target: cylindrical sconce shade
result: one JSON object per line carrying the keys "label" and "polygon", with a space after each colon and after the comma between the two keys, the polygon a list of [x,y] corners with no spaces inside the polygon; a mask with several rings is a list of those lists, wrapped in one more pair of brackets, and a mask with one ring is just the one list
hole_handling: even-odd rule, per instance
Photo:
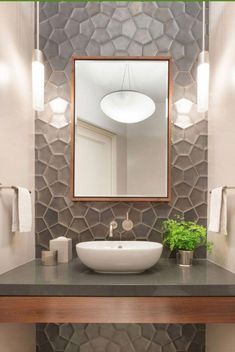
{"label": "cylindrical sconce shade", "polygon": [[33,49],[32,68],[32,92],[33,106],[34,110],[39,111],[43,111],[44,109],[44,71],[43,56],[41,51],[37,49]]}
{"label": "cylindrical sconce shade", "polygon": [[199,55],[198,61],[197,74],[197,106],[198,112],[204,112],[208,111],[209,93],[209,53],[206,51],[202,51]]}

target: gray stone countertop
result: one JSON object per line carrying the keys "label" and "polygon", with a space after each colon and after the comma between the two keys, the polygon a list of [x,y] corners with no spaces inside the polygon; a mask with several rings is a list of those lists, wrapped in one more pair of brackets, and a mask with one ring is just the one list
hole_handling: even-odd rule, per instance
{"label": "gray stone countertop", "polygon": [[177,266],[174,259],[162,259],[151,269],[141,274],[129,274],[125,275],[115,274],[98,274],[86,268],[78,259],[74,259],[73,261],[67,264],[59,264],[56,266],[42,266],[40,260],[35,260],[19,267],[4,274],[0,275],[0,296],[109,296],[216,296],[235,296],[235,274],[228,271],[206,260],[196,260],[191,268],[184,268]]}

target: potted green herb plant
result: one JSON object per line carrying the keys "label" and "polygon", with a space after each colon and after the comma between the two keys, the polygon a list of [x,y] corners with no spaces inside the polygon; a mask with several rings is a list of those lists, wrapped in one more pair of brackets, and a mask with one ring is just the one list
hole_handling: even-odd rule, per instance
{"label": "potted green herb plant", "polygon": [[185,221],[181,219],[169,219],[163,222],[164,236],[163,243],[169,245],[170,249],[178,251],[178,262],[180,266],[188,266],[192,265],[193,254],[194,250],[200,246],[205,246],[210,252],[212,248],[212,242],[207,243],[206,229],[205,227],[196,223],[192,221]]}

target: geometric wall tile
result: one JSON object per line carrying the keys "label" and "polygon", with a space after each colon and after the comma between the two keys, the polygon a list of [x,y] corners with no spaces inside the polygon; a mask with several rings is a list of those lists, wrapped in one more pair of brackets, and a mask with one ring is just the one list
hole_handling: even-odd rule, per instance
{"label": "geometric wall tile", "polygon": [[186,3],[185,6],[185,12],[190,15],[197,16],[198,16],[199,12],[200,14],[201,8],[198,3],[195,2],[194,4],[189,4],[192,6],[188,6],[190,5]]}
{"label": "geometric wall tile", "polygon": [[126,50],[128,47],[130,43],[130,39],[129,39],[124,36],[119,36],[119,37],[114,39],[113,42],[114,46],[116,50]]}
{"label": "geometric wall tile", "polygon": [[51,35],[50,34],[50,39],[54,42],[58,44],[58,45],[64,42],[65,40],[66,42],[67,37],[64,31],[64,29],[54,29]]}
{"label": "geometric wall tile", "polygon": [[198,175],[197,170],[193,167],[190,168],[185,171],[184,172],[184,180],[188,185],[193,186],[195,185],[198,179]]}
{"label": "geometric wall tile", "polygon": [[93,33],[92,38],[95,42],[99,44],[103,44],[110,40],[110,37],[108,33],[105,29],[101,28],[96,28]]}
{"label": "geometric wall tile", "polygon": [[161,22],[154,19],[150,24],[149,29],[149,31],[153,39],[156,39],[163,35],[163,24]]}
{"label": "geometric wall tile", "polygon": [[163,35],[163,36],[157,39],[156,40],[156,44],[160,52],[167,52],[169,51],[172,44],[172,39],[165,35]]}
{"label": "geometric wall tile", "polygon": [[65,32],[68,38],[72,38],[74,36],[79,33],[79,23],[71,18],[69,18],[69,20],[68,18],[64,27]]}
{"label": "geometric wall tile", "polygon": [[70,226],[71,229],[80,232],[78,233],[85,231],[88,227],[88,225],[85,219],[83,218],[75,218],[72,222],[72,224]]}
{"label": "geometric wall tile", "polygon": [[[72,55],[130,55],[134,56],[145,55],[156,56],[165,52],[173,57],[173,102],[184,98],[193,103],[192,109],[187,114],[175,114],[172,126],[173,159],[172,172],[172,204],[148,203],[73,203],[68,195],[69,175],[69,150],[70,136],[68,126],[58,129],[48,125],[52,120],[52,113],[47,104],[43,113],[39,114],[36,121],[36,149],[38,158],[36,162],[36,189],[38,196],[36,201],[37,233],[37,256],[42,248],[48,248],[49,240],[53,237],[65,235],[72,239],[74,256],[76,255],[75,246],[77,242],[104,238],[108,230],[109,222],[116,218],[118,226],[114,233],[114,239],[143,239],[162,242],[162,222],[167,218],[176,215],[184,216],[188,220],[196,220],[200,223],[205,223],[207,212],[206,204],[207,182],[207,124],[205,115],[196,112],[196,59],[201,46],[202,25],[200,16],[202,4],[199,2],[80,2],[40,3],[40,29],[41,39],[40,44],[45,56],[46,93],[45,98],[46,104],[59,96],[69,102],[70,86],[70,61]],[[144,351],[152,352],[205,351],[205,325],[158,324],[41,324],[37,326],[37,352],[72,352],[76,351],[87,352],[111,352]],[[122,231],[121,222],[125,219],[127,210],[134,225],[133,231],[127,232]],[[167,257],[171,255],[170,251],[164,247],[163,256]],[[205,251],[198,251],[199,257],[205,257]]]}
{"label": "geometric wall tile", "polygon": [[[129,36],[128,33],[132,35],[131,36],[133,35],[133,29],[135,33],[136,28],[133,22],[134,21],[126,21],[122,26],[120,22],[114,19],[111,19],[108,24],[107,27],[107,31],[111,38],[115,38],[121,35],[123,30],[124,33],[123,34],[125,33],[125,35]],[[134,26],[134,30],[132,26],[132,24]]]}
{"label": "geometric wall tile", "polygon": [[148,30],[144,29],[138,29],[135,34],[134,36],[134,40],[143,45],[144,45],[151,42],[152,40],[152,38]]}
{"label": "geometric wall tile", "polygon": [[[96,3],[92,3],[88,2],[86,4],[82,3],[80,4],[82,8],[85,4],[86,10],[87,12],[90,17],[91,17],[100,12],[100,6],[101,6],[99,2]],[[80,5],[76,5],[74,6],[78,6]]]}
{"label": "geometric wall tile", "polygon": [[194,206],[204,203],[205,199],[205,193],[203,191],[196,188],[194,188],[191,193],[190,196],[190,200],[191,202]]}
{"label": "geometric wall tile", "polygon": [[102,13],[99,13],[97,14],[91,18],[91,20],[95,28],[106,28],[107,24],[108,26],[109,21],[109,17],[106,15]]}
{"label": "geometric wall tile", "polygon": [[86,11],[85,8],[75,8],[72,13],[70,17],[73,19],[74,19],[80,23],[86,20],[89,16]]}
{"label": "geometric wall tile", "polygon": [[137,27],[141,29],[142,28],[148,28],[150,24],[152,21],[152,17],[146,14],[142,13],[139,14],[134,17],[134,22],[136,23]]}
{"label": "geometric wall tile", "polygon": [[[130,12],[131,15],[134,16],[138,14],[143,12],[148,13],[147,8],[147,6],[149,6],[149,4],[141,2],[135,2],[133,1],[128,3],[128,8]],[[153,6],[156,4],[152,3],[150,5],[152,5],[155,9],[157,8]],[[152,16],[153,14],[153,10],[152,12],[151,10]],[[152,10],[152,8],[150,9]]]}
{"label": "geometric wall tile", "polygon": [[73,218],[71,213],[69,209],[68,208],[63,210],[59,213],[59,217],[58,219],[60,224],[62,224],[68,227],[69,227]]}
{"label": "geometric wall tile", "polygon": [[171,45],[171,51],[172,55],[175,60],[181,59],[184,55],[184,46],[178,42],[176,41],[174,41]]}
{"label": "geometric wall tile", "polygon": [[188,114],[191,110],[193,103],[187,99],[184,98],[179,100],[175,103],[177,112],[181,114]]}
{"label": "geometric wall tile", "polygon": [[168,8],[163,8],[161,9],[161,8],[157,10],[159,11],[156,11],[155,18],[159,20],[160,22],[165,23],[172,19],[173,16],[171,10]]}
{"label": "geometric wall tile", "polygon": [[178,127],[182,129],[185,129],[191,127],[193,124],[193,122],[188,114],[179,114],[178,113],[177,118],[175,121],[175,125]]}
{"label": "geometric wall tile", "polygon": [[[196,104],[196,78],[195,74],[196,62],[201,43],[202,25],[200,16],[202,4],[198,2],[191,3],[175,2],[89,2],[48,3],[40,3],[40,29],[41,39],[40,44],[45,56],[45,73],[46,79],[45,100],[46,104],[44,112],[38,114],[36,121],[36,185],[37,197],[36,201],[37,233],[37,249],[48,247],[49,238],[62,233],[72,238],[74,247],[77,242],[105,236],[110,222],[114,219],[118,219],[118,227],[115,231],[115,238],[144,239],[162,241],[162,221],[170,216],[177,214],[203,222],[206,218],[207,166],[207,124],[205,114],[198,114]],[[72,55],[134,55],[157,55],[168,54],[172,56],[173,66],[173,102],[184,99],[190,102],[191,108],[186,114],[176,113],[175,104],[173,108],[172,141],[172,199],[172,204],[144,203],[120,203],[116,204],[103,202],[95,203],[73,203],[69,197],[70,130],[69,125],[59,129],[53,127],[53,114],[48,103],[59,97],[68,102],[70,98],[70,61]],[[135,228],[128,233],[122,230],[121,223],[125,218],[128,211]],[[65,124],[69,121],[69,108],[65,113]],[[164,250],[163,256],[170,256],[170,251]],[[154,348],[158,342],[152,341]],[[169,344],[168,349],[174,348]]]}
{"label": "geometric wall tile", "polygon": [[170,37],[175,38],[175,37],[178,32],[179,28],[177,22],[173,19],[169,21],[165,24],[165,33]]}
{"label": "geometric wall tile", "polygon": [[43,352],[48,351],[53,352],[57,351],[74,352],[80,351],[85,352],[138,352],[142,351],[151,352],[175,352],[180,351],[191,352],[196,351],[205,352],[205,327],[200,324],[107,324],[38,324],[36,332],[37,344],[37,352]]}
{"label": "geometric wall tile", "polygon": [[183,170],[187,170],[186,169],[190,168],[191,165],[189,157],[186,155],[179,155],[177,158],[176,162],[175,163],[175,167],[176,165],[179,169]]}
{"label": "geometric wall tile", "polygon": [[186,87],[192,84],[193,83],[193,79],[190,73],[188,72],[179,72],[176,78],[176,83],[183,87]]}
{"label": "geometric wall tile", "polygon": [[130,18],[130,13],[127,7],[117,8],[119,7],[117,7],[114,12],[113,17],[115,19],[120,22],[124,22],[125,21],[129,18]]}

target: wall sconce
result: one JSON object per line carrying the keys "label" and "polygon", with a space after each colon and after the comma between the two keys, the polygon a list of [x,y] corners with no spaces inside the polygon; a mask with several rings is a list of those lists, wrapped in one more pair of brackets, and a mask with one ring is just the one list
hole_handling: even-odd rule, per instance
{"label": "wall sconce", "polygon": [[67,101],[59,97],[58,97],[49,102],[49,104],[53,113],[53,117],[51,122],[49,123],[53,126],[57,128],[61,128],[69,124],[68,123],[66,120],[65,115],[66,108],[67,110],[68,103]]}
{"label": "wall sconce", "polygon": [[32,85],[33,105],[33,109],[37,111],[43,111],[44,109],[44,68],[42,52],[38,49],[34,49],[33,51],[32,66]]}
{"label": "wall sconce", "polygon": [[37,17],[36,24],[36,49],[33,50],[32,65],[32,91],[33,109],[37,111],[43,111],[44,109],[44,72],[43,55],[41,51],[39,49],[39,2],[37,2],[36,5],[36,19]]}
{"label": "wall sconce", "polygon": [[202,52],[199,54],[197,72],[197,108],[198,112],[204,112],[208,111],[209,93],[209,52],[205,50],[205,29],[206,25],[205,20],[205,1],[203,1],[203,17],[202,44]]}

